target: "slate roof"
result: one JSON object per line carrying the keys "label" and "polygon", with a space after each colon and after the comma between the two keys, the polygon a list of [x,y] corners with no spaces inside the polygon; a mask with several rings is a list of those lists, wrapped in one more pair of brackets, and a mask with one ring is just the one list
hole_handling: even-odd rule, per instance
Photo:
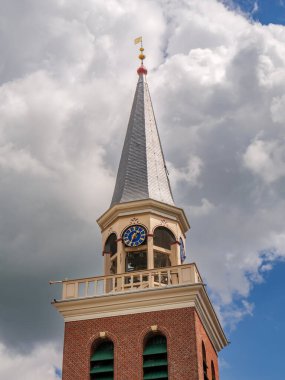
{"label": "slate roof", "polygon": [[113,196],[111,206],[117,203],[121,203],[149,198],[173,205],[174,203],[164,158],[153,109],[148,87],[144,75],[140,73],[135,94],[120,162]]}

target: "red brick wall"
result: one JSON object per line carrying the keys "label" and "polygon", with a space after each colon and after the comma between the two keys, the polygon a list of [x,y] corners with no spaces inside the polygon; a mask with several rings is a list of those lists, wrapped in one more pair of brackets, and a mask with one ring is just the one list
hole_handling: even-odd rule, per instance
{"label": "red brick wall", "polygon": [[208,368],[207,370],[208,380],[212,380],[211,365],[211,361],[213,361],[215,372],[216,380],[219,380],[218,363],[218,359],[217,354],[208,336],[205,331],[199,316],[195,313],[196,336],[198,360],[198,365],[199,379],[204,380],[203,373],[203,365],[202,346],[202,342],[204,343],[206,354],[206,360]]}
{"label": "red brick wall", "polygon": [[142,358],[144,337],[151,331],[151,325],[158,325],[158,330],[167,336],[169,372],[169,380],[203,380],[201,369],[202,364],[197,362],[197,356],[202,363],[201,344],[202,338],[207,351],[207,358],[210,368],[210,361],[213,357],[216,368],[216,379],[218,380],[216,355],[195,311],[193,308],[169,310],[89,320],[65,323],[65,331],[63,365],[63,380],[89,380],[90,358],[93,343],[99,338],[99,333],[104,331],[109,339],[113,340],[115,356],[114,360],[115,374],[115,380],[143,380]]}

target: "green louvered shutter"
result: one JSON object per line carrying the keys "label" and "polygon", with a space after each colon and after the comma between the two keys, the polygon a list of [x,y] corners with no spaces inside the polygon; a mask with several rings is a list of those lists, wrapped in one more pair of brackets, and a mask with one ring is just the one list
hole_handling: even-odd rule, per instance
{"label": "green louvered shutter", "polygon": [[164,380],[168,380],[168,372],[167,349],[167,344],[166,337],[161,335],[155,335],[148,339],[147,343],[146,343],[143,355],[143,360],[144,380],[157,380],[155,379]]}
{"label": "green louvered shutter", "polygon": [[101,343],[95,350],[91,358],[90,373],[90,380],[114,380],[114,347],[112,341],[107,341]]}

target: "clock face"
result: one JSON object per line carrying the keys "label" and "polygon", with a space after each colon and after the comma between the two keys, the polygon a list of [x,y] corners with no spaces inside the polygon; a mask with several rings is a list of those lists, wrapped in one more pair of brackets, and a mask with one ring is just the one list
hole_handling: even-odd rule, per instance
{"label": "clock face", "polygon": [[182,238],[180,238],[180,252],[181,264],[183,264],[184,260],[185,262],[186,257],[184,245]]}
{"label": "clock face", "polygon": [[123,239],[126,245],[131,247],[135,247],[140,245],[145,241],[146,237],[146,230],[142,226],[136,225],[134,226],[132,226],[125,230],[123,234]]}

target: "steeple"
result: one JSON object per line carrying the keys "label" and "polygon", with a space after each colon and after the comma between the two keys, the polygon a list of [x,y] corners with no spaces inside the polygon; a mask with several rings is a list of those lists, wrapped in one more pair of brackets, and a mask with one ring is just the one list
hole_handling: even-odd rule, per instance
{"label": "steeple", "polygon": [[141,45],[140,54],[141,65],[138,70],[139,77],[118,173],[117,180],[111,207],[97,220],[101,230],[104,262],[104,275],[63,281],[62,298],[52,303],[63,316],[65,321],[65,335],[62,380],[102,379],[117,380],[149,379],[159,380],[219,379],[217,352],[228,344],[227,340],[206,291],[205,285],[195,263],[189,264],[184,262],[186,254],[186,234],[190,227],[187,217],[182,209],[174,205],[146,79],[147,71],[143,64],[144,54]]}
{"label": "steeple", "polygon": [[139,59],[141,59],[141,65],[137,70],[139,77],[134,98],[126,135],[120,162],[113,196],[111,206],[115,204],[144,199],[153,199],[167,204],[174,205],[173,198],[169,181],[165,162],[157,127],[146,77],[147,71],[143,64],[145,57],[141,44]]}

